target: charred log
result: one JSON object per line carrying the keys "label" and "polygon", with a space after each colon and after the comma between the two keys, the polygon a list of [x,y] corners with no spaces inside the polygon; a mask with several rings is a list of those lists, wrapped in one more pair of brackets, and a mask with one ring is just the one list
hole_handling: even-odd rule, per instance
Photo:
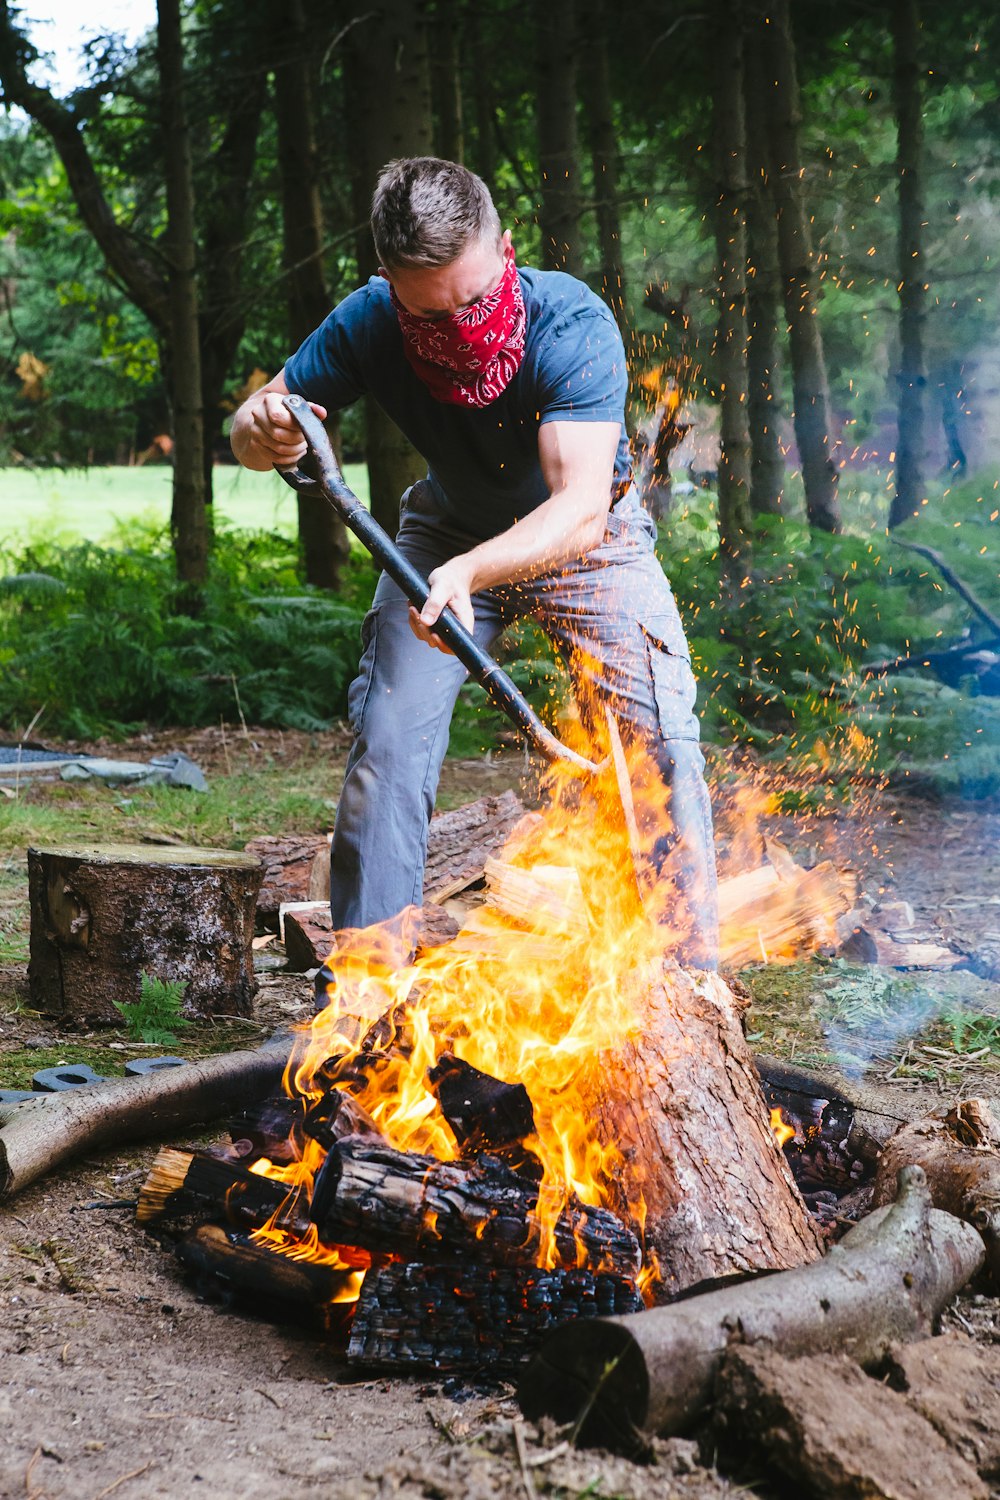
{"label": "charred log", "polygon": [[336,1089],[331,1089],[309,1108],[304,1121],[304,1130],[307,1135],[328,1150],[339,1141],[348,1137],[368,1137],[378,1141],[384,1139],[378,1126],[364,1107],[349,1093]]}
{"label": "charred log", "polygon": [[[485,1154],[471,1162],[445,1162],[431,1156],[400,1152],[388,1146],[348,1139],[335,1143],[315,1180],[310,1214],[324,1243],[355,1245],[412,1260],[455,1261],[469,1255],[488,1266],[530,1266],[537,1261],[544,1244],[539,1187]],[[572,1268],[584,1261],[596,1268],[636,1276],[640,1266],[640,1247],[635,1237],[613,1213],[572,1200],[562,1208],[554,1227],[552,1252],[561,1267]]]}
{"label": "charred log", "polygon": [[925,1173],[918,1167],[901,1172],[897,1202],[868,1216],[818,1263],[650,1310],[641,1316],[577,1322],[555,1332],[526,1371],[519,1390],[520,1405],[530,1419],[552,1416],[559,1422],[578,1422],[581,1440],[636,1451],[642,1433],[678,1433],[686,1430],[710,1398],[714,1377],[728,1349],[735,1344],[767,1344],[787,1355],[846,1351],[863,1366],[883,1358],[892,1344],[928,1334],[934,1317],[983,1264],[983,1245],[977,1233],[952,1216],[932,1208]]}
{"label": "charred log", "polygon": [[209,1155],[164,1148],[157,1155],[139,1195],[137,1221],[144,1225],[180,1220],[199,1212],[222,1216],[229,1224],[259,1228],[273,1219],[300,1234],[308,1233],[308,1220],[302,1210],[300,1190],[253,1172],[240,1164]]}
{"label": "charred log", "polygon": [[247,1233],[227,1225],[208,1223],[197,1226],[176,1245],[175,1255],[196,1279],[201,1293],[229,1299],[249,1297],[257,1306],[261,1299],[288,1307],[297,1306],[308,1308],[314,1315],[328,1312],[336,1322],[344,1321],[358,1280],[358,1271],[306,1259],[294,1259],[254,1242]]}
{"label": "charred log", "polygon": [[306,1100],[301,1097],[292,1098],[286,1095],[273,1095],[240,1111],[229,1123],[230,1137],[234,1147],[243,1147],[239,1154],[248,1166],[253,1161],[265,1157],[277,1164],[284,1165],[301,1158],[301,1147],[306,1115]]}
{"label": "charred log", "polygon": [[442,1370],[473,1370],[513,1374],[553,1328],[572,1319],[638,1312],[643,1302],[631,1278],[581,1269],[491,1268],[473,1264],[431,1266],[395,1263],[367,1272],[352,1327],[347,1359],[355,1364],[378,1367],[431,1367]]}
{"label": "charred log", "polygon": [[497,1079],[449,1053],[443,1053],[428,1074],[430,1086],[461,1150],[466,1154],[521,1141],[535,1132],[535,1126],[531,1101],[523,1084],[510,1084]]}

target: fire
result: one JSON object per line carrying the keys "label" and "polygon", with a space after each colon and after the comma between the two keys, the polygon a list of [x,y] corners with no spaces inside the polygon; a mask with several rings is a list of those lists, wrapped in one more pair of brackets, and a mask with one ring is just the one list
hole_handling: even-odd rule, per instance
{"label": "fire", "polygon": [[779,1106],[770,1110],[770,1126],[779,1149],[783,1149],[789,1142],[795,1138],[796,1133],[795,1128],[791,1126],[784,1120],[783,1113]]}

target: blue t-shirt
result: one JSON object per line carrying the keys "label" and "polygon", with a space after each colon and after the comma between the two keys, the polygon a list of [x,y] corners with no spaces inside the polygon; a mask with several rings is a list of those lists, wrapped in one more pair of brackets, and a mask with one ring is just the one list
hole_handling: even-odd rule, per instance
{"label": "blue t-shirt", "polygon": [[627,376],[624,347],[609,308],[583,283],[564,273],[528,269],[519,271],[527,318],[525,356],[517,373],[499,398],[482,408],[437,401],[409,365],[386,279],[377,276],[340,303],[284,366],[288,389],[331,410],[341,409],[368,391],[428,463],[430,480],[442,509],[473,535],[484,539],[503,531],[549,497],[538,454],[538,427],[548,421],[617,422],[621,427],[612,494],[616,499],[631,482],[631,456],[624,422]]}

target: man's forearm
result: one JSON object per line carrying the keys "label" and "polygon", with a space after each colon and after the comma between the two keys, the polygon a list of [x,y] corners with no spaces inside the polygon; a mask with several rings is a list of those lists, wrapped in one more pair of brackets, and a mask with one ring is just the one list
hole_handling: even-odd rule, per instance
{"label": "man's forearm", "polygon": [[604,534],[608,504],[596,499],[589,488],[581,491],[568,490],[554,495],[503,533],[482,543],[463,556],[469,568],[470,594],[499,584],[515,582],[557,569],[563,563],[585,553],[598,545]]}

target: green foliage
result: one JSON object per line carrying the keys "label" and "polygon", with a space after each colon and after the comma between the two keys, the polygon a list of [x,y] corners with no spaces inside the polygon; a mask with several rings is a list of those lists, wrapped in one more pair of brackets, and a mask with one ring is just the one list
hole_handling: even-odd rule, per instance
{"label": "green foliage", "polygon": [[157,1045],[169,1045],[177,1042],[175,1032],[190,1024],[183,1013],[183,1000],[187,985],[186,981],[162,980],[144,972],[141,976],[140,999],[135,1002],[113,1002],[125,1022],[129,1038]]}
{"label": "green foliage", "polygon": [[225,531],[218,536],[202,610],[195,618],[180,611],[181,597],[166,539],[131,526],[131,545],[117,549],[82,543],[65,549],[42,543],[0,554],[6,585],[0,592],[0,718],[8,726],[25,725],[42,710],[45,731],[84,738],[142,723],[207,724],[221,719],[310,730],[324,727],[345,711],[347,686],[356,671],[363,604],[356,602],[369,591],[372,570],[365,560],[352,565],[342,600],[300,586],[294,544],[286,537]]}

